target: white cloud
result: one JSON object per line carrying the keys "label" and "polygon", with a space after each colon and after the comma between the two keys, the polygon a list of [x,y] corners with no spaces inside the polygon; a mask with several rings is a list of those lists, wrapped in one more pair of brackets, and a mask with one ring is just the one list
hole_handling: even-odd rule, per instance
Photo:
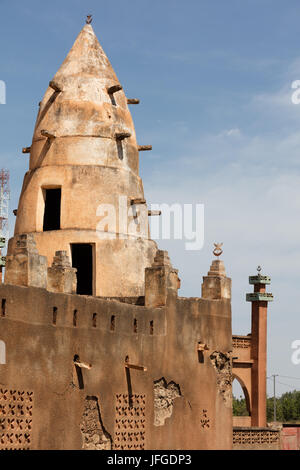
{"label": "white cloud", "polygon": [[233,128],[231,129],[222,131],[220,134],[220,137],[224,137],[222,136],[229,137],[237,137],[241,136],[241,132],[239,128]]}

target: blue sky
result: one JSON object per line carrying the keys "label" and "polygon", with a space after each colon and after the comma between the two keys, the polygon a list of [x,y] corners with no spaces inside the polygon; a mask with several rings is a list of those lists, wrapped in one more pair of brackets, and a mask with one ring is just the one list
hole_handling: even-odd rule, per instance
{"label": "blue sky", "polygon": [[[141,99],[140,106],[131,107],[139,143],[153,145],[153,151],[141,153],[140,168],[148,203],[205,203],[205,244],[200,252],[187,252],[181,241],[162,241],[159,246],[168,250],[174,266],[179,269],[182,281],[181,296],[200,296],[201,280],[208,270],[212,257],[213,241],[224,241],[224,263],[233,283],[233,333],[247,334],[250,330],[250,305],[245,302],[245,293],[253,290],[248,284],[248,276],[256,273],[256,265],[262,265],[264,273],[272,277],[271,289],[275,298],[269,307],[268,328],[268,375],[277,373],[283,376],[300,377],[300,367],[291,363],[291,342],[300,338],[300,219],[300,106],[291,102],[291,83],[300,78],[299,18],[300,5],[297,0],[286,2],[272,0],[150,0],[116,0],[112,2],[72,0],[44,2],[29,0],[25,1],[0,1],[0,79],[7,83],[7,105],[0,105],[1,142],[0,165],[11,170],[11,195],[10,212],[17,207],[23,176],[28,167],[28,156],[21,154],[22,147],[30,145],[39,102],[49,82],[66,56],[89,13],[94,14],[93,27],[128,96]],[[279,377],[278,393],[300,387],[300,380]],[[11,216],[10,229],[12,235],[14,220]]]}

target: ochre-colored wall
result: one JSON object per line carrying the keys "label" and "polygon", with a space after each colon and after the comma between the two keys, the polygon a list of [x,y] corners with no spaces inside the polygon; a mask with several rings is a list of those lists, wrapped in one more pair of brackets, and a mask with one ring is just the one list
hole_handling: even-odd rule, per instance
{"label": "ochre-colored wall", "polygon": [[[124,363],[125,357],[129,355],[129,362],[147,367],[147,372],[130,369],[132,394],[145,395],[145,449],[230,449],[232,445],[232,423],[231,384],[225,383],[227,379],[215,365],[223,356],[226,360],[231,347],[231,319],[230,300],[178,299],[175,293],[169,293],[166,307],[152,309],[141,306],[83,296],[51,293],[41,288],[1,285],[0,290],[0,304],[5,298],[5,316],[0,316],[0,339],[6,343],[7,363],[0,366],[0,387],[14,391],[34,391],[31,439],[29,446],[33,449],[82,449],[82,439],[80,427],[86,396],[94,396],[98,398],[103,425],[114,441],[116,429],[116,394],[129,394]],[[154,382],[163,377],[167,383],[173,382],[180,387],[181,396],[174,399],[172,413],[163,426],[154,426]],[[78,355],[81,361],[93,364],[91,369],[82,369],[84,389],[80,390],[73,376],[74,368],[73,361],[74,355]],[[201,358],[197,350],[198,342],[207,344],[208,348]],[[57,308],[56,326],[52,324],[53,307]],[[73,326],[73,311],[77,309],[77,326]],[[115,330],[111,331],[111,315],[115,315]],[[97,327],[92,326],[93,313],[97,313]],[[134,319],[137,320],[137,333],[134,333]],[[150,321],[154,321],[151,335]]]}

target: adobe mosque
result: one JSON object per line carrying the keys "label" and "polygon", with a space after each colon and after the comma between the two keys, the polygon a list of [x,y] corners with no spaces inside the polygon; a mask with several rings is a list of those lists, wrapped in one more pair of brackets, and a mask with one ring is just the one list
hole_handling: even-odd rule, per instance
{"label": "adobe mosque", "polygon": [[[260,275],[249,277],[255,291],[246,298],[252,303],[252,330],[249,336],[231,336],[231,280],[227,277],[218,246],[207,275],[203,277],[201,298],[183,298],[178,296],[179,278],[166,252],[159,249],[150,236],[147,217],[155,215],[147,209],[139,167],[139,153],[152,147],[138,145],[129,106],[139,102],[127,97],[96,37],[89,17],[62,65],[50,82],[39,108],[31,146],[22,150],[30,155],[29,171],[25,174],[17,211],[14,236],[9,240],[4,281],[0,286],[0,343],[2,354],[0,369],[0,449],[227,449],[248,443],[246,436],[260,429],[264,440],[269,445],[275,442],[273,432],[266,428],[266,327],[268,302],[273,297],[264,290],[271,278]],[[232,378],[237,378],[244,389],[249,415],[232,423]],[[136,227],[143,227],[143,236],[120,223],[120,199]],[[99,208],[114,207],[117,224],[101,223]]]}

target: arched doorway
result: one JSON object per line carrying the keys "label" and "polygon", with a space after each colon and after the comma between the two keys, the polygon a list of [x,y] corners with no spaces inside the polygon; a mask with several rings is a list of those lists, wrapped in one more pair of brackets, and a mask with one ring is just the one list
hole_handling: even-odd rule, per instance
{"label": "arched doorway", "polygon": [[251,410],[250,397],[247,388],[244,383],[240,378],[233,374],[232,390],[233,398],[233,416],[251,416]]}

